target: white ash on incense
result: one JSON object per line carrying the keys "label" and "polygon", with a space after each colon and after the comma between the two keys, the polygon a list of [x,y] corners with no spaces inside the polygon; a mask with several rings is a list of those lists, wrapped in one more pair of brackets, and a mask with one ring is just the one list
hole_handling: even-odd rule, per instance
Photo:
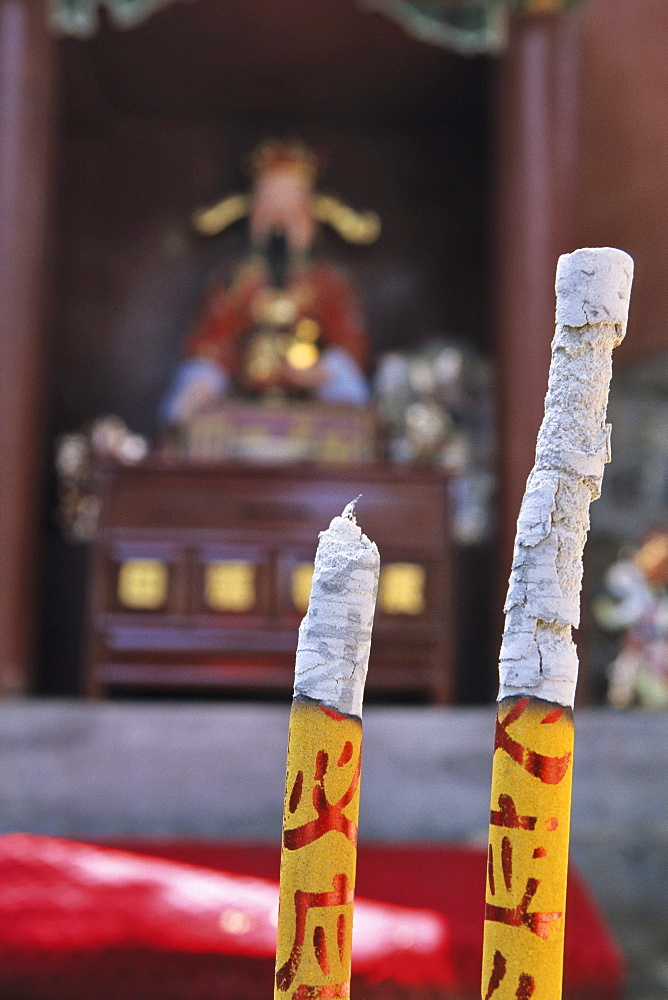
{"label": "white ash on incense", "polygon": [[355,521],[353,500],[339,516],[335,517],[327,530],[320,533],[308,610],[300,626],[296,658],[294,694],[320,701],[343,714],[362,716],[362,702],[370,649],[372,628],[378,584],[380,559],[377,546],[365,536]]}
{"label": "white ash on incense", "polygon": [[625,336],[633,271],[632,257],[616,248],[582,249],[560,257],[556,277],[556,325],[544,415],[537,442],[535,464],[528,481],[517,524],[517,534],[506,605],[506,621],[500,657],[500,699],[524,693],[566,706],[573,706],[578,670],[577,652],[570,631],[579,624],[583,550],[589,525],[589,504],[599,496],[605,462],[610,461],[610,426],[606,424],[606,411],[612,368],[612,350]]}

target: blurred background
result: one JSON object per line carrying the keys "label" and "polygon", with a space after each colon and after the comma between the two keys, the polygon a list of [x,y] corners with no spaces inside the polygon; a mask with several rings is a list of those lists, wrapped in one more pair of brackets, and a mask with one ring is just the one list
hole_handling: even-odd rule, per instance
{"label": "blurred background", "polygon": [[[660,0],[142,0],[0,0],[0,694],[0,829],[78,838],[267,839],[280,819],[281,777],[255,820],[236,816],[235,781],[195,801],[184,790],[212,753],[231,769],[238,751],[215,734],[244,718],[244,731],[282,733],[290,698],[297,627],[307,599],[317,533],[357,494],[361,527],[380,544],[383,569],[367,699],[380,744],[367,817],[372,840],[470,843],[485,837],[485,753],[469,733],[491,732],[501,616],[518,511],[542,413],[554,324],[554,276],[558,255],[580,246],[618,246],[636,260],[628,336],[615,353],[609,416],[613,449],[586,551],[578,696],[583,728],[580,789],[574,821],[574,856],[612,923],[630,963],[629,998],[668,997],[668,910],[658,887],[668,876],[665,763],[668,660],[668,139],[666,134],[668,7]],[[426,781],[405,804],[401,829],[383,814],[383,790],[408,780],[388,749],[397,731],[410,747],[423,726]],[[428,817],[435,788],[447,800],[457,787],[462,814]],[[169,788],[159,776],[166,753],[184,762]],[[188,737],[200,718],[209,737],[193,750]],[[133,748],[121,771],[113,761]]]}

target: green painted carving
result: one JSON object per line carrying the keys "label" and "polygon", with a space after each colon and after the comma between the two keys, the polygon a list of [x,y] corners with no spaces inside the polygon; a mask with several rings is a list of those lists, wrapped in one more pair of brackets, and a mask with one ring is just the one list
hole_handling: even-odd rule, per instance
{"label": "green painted carving", "polygon": [[502,51],[506,43],[509,17],[515,13],[551,14],[585,2],[585,0],[449,0],[357,0],[365,9],[374,9],[397,21],[411,35],[421,40],[465,55],[494,54]]}
{"label": "green painted carving", "polygon": [[[508,20],[514,12],[553,13],[583,3],[587,0],[357,0],[361,8],[376,10],[398,22],[411,35],[423,41],[467,55],[501,52],[505,46]],[[97,31],[99,8],[105,7],[113,24],[120,28],[132,28],[175,0],[49,0],[49,13],[51,26],[58,33],[87,37]]]}
{"label": "green painted carving", "polygon": [[148,18],[158,10],[171,4],[175,0],[49,0],[49,20],[53,31],[58,34],[64,34],[84,38],[93,35],[98,28],[99,8],[105,7],[113,24],[120,28],[133,28]]}

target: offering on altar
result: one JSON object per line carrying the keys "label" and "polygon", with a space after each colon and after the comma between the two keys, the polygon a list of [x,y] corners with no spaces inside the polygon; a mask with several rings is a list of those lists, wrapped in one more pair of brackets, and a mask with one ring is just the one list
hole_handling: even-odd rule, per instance
{"label": "offering on altar", "polygon": [[143,460],[149,452],[149,442],[142,436],[132,432],[121,418],[115,415],[105,415],[97,418],[80,431],[64,434],[56,441],[55,464],[58,480],[58,520],[68,541],[89,542],[94,538],[99,517],[100,501],[95,489],[95,464],[101,462],[114,462],[123,465],[133,465]]}
{"label": "offering on altar", "polygon": [[176,452],[196,461],[212,462],[229,460],[270,464],[297,462],[325,466],[371,462],[378,457],[378,420],[374,408],[341,403],[309,402],[294,401],[287,405],[280,400],[260,405],[250,400],[234,399],[223,402],[201,411],[180,427],[174,441]]}
{"label": "offering on altar", "polygon": [[370,399],[365,373],[369,362],[367,336],[356,291],[344,273],[314,253],[318,222],[327,221],[347,240],[359,243],[370,242],[379,232],[379,221],[372,214],[360,215],[331,197],[315,194],[317,158],[304,144],[273,142],[264,143],[252,156],[253,188],[250,196],[232,195],[211,207],[196,212],[193,221],[201,235],[215,235],[247,214],[249,219],[250,249],[227,282],[217,275],[211,283],[186,342],[185,357],[163,402],[162,415],[167,423],[180,424],[229,394],[261,399],[267,395],[361,405]]}
{"label": "offering on altar", "polygon": [[491,369],[486,359],[468,346],[446,337],[435,337],[409,351],[384,353],[378,360],[374,380],[374,394],[386,430],[388,458],[397,463],[429,465],[444,469],[449,475],[449,497],[451,508],[451,530],[456,541],[464,546],[490,540],[492,525],[491,505],[494,492],[494,447]]}

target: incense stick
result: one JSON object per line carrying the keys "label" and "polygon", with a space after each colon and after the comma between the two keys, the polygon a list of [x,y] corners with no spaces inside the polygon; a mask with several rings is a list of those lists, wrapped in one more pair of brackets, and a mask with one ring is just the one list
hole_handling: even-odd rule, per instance
{"label": "incense stick", "polygon": [[320,537],[308,610],[300,627],[296,663],[294,696],[290,719],[282,844],[275,991],[275,999],[319,1000],[349,997],[362,735],[362,705],[379,574],[379,552],[356,524],[353,501]]}
{"label": "incense stick", "polygon": [[589,504],[599,496],[604,466],[610,458],[610,429],[605,420],[614,349],[625,335],[633,270],[632,258],[618,249],[581,249],[558,259],[556,324],[544,418],[538,436],[535,465],[529,477],[517,524],[517,535],[505,611],[506,620],[499,664],[500,686],[493,765],[482,984],[482,1000],[557,1000],[561,997],[564,923],[573,754],[573,708],[579,664],[570,629],[579,625],[583,551],[589,524]]}

